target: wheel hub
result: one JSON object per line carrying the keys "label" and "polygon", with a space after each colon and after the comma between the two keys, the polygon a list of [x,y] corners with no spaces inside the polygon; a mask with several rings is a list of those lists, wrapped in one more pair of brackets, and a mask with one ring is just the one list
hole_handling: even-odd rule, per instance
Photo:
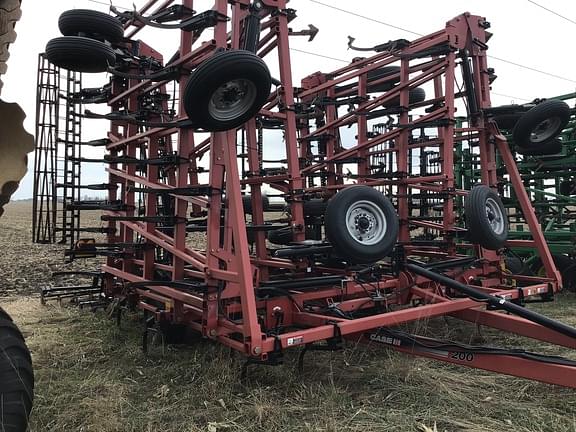
{"label": "wheel hub", "polygon": [[354,240],[365,245],[372,245],[382,240],[386,232],[387,225],[383,211],[375,203],[368,201],[358,201],[350,206],[346,215],[346,225],[348,232]]}
{"label": "wheel hub", "polygon": [[553,117],[545,120],[540,123],[535,127],[531,133],[530,137],[530,141],[534,143],[540,143],[545,141],[553,137],[557,132],[562,122],[559,117]]}
{"label": "wheel hub", "polygon": [[244,79],[235,79],[226,82],[216,89],[211,98],[208,105],[208,111],[213,117],[221,121],[228,121],[233,120],[241,116],[250,110],[256,98],[256,86],[252,81]]}

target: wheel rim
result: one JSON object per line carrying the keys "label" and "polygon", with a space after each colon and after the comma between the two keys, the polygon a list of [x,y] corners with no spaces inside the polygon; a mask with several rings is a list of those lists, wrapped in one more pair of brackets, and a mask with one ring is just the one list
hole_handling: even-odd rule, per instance
{"label": "wheel rim", "polygon": [[558,117],[553,117],[543,121],[536,126],[532,131],[530,137],[530,141],[534,143],[540,143],[554,137],[558,131],[561,125],[561,119]]}
{"label": "wheel rim", "polygon": [[354,240],[363,245],[372,245],[378,243],[385,235],[387,227],[386,219],[383,210],[372,202],[363,200],[364,201],[358,201],[351,205],[346,214],[346,227],[349,234]]}
{"label": "wheel rim", "polygon": [[208,113],[215,119],[221,121],[230,121],[242,116],[252,108],[255,101],[257,93],[256,86],[252,81],[244,79],[235,79],[227,82],[222,85],[215,91],[210,100],[208,106]]}
{"label": "wheel rim", "polygon": [[505,227],[505,218],[501,208],[499,204],[492,198],[487,198],[485,206],[487,219],[492,230],[495,234],[499,235],[504,233]]}

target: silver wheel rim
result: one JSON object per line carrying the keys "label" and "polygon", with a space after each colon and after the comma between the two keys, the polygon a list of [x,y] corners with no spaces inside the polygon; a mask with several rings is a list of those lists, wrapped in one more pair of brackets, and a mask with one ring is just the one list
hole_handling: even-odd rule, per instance
{"label": "silver wheel rim", "polygon": [[364,200],[356,202],[350,206],[346,213],[346,227],[349,234],[354,240],[363,245],[374,245],[381,241],[385,236],[387,227],[386,219],[383,210],[372,202]]}
{"label": "silver wheel rim", "polygon": [[242,116],[251,109],[256,99],[257,90],[255,85],[252,81],[244,79],[235,79],[225,83],[216,90],[210,99],[208,106],[208,112],[213,118],[219,121],[230,121]]}
{"label": "silver wheel rim", "polygon": [[530,141],[534,143],[538,143],[543,142],[555,136],[561,124],[561,120],[558,116],[544,120],[535,127],[531,133],[530,137]]}
{"label": "silver wheel rim", "polygon": [[492,230],[495,234],[500,235],[504,233],[505,227],[505,218],[501,208],[497,202],[492,198],[487,198],[485,206],[487,219]]}

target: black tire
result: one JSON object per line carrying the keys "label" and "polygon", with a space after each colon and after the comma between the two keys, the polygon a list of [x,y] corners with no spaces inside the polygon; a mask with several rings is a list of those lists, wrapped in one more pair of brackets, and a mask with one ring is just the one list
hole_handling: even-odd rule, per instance
{"label": "black tire", "polygon": [[25,343],[24,337],[8,315],[0,307],[0,414],[0,429],[4,432],[23,432],[27,430],[28,420],[33,401],[34,377],[30,353]]}
{"label": "black tire", "polygon": [[[413,89],[409,90],[409,105],[411,105],[422,102],[426,99],[426,94],[423,88],[418,87]],[[400,105],[400,98],[399,96],[389,101],[382,105],[383,107],[387,108],[396,107]]]}
{"label": "black tire", "polygon": [[559,188],[559,192],[561,195],[568,196],[576,195],[576,182],[573,180],[566,180],[561,182],[560,183]]}
{"label": "black tire", "polygon": [[322,199],[311,199],[303,202],[303,211],[305,217],[319,217],[324,216],[327,206],[327,202]]}
{"label": "black tire", "polygon": [[[242,196],[243,209],[246,214],[252,214],[252,202],[251,195],[247,194]],[[262,201],[263,211],[268,211],[270,204],[269,199],[267,195],[263,193],[262,196]]]}
{"label": "black tire", "polygon": [[122,40],[124,31],[122,23],[116,18],[105,13],[93,10],[83,9],[75,9],[63,12],[59,17],[58,24],[61,33],[65,36],[83,36],[93,38],[100,40],[103,39],[113,43]]}
{"label": "black tire", "polygon": [[392,203],[380,192],[368,186],[362,185],[347,187],[340,191],[328,201],[325,216],[325,227],[326,235],[333,247],[336,254],[350,262],[359,263],[369,263],[378,261],[391,253],[396,243],[399,231],[398,217]]}
{"label": "black tire", "polygon": [[[399,78],[383,83],[375,84],[371,84],[375,81],[400,72],[400,67],[396,66],[386,66],[369,71],[366,75],[367,77],[367,93],[385,92],[391,90],[401,80]],[[358,86],[358,82],[340,86],[336,86],[335,92],[338,98],[338,94]]]}
{"label": "black tire", "polygon": [[369,93],[378,92],[385,92],[393,89],[396,84],[400,81],[400,76],[396,79],[383,83],[377,84],[370,84],[373,82],[388,76],[396,74],[400,72],[400,67],[396,66],[386,66],[367,72],[367,83],[368,81],[367,90]]}
{"label": "black tire", "polygon": [[115,51],[109,46],[102,42],[84,37],[72,36],[65,36],[50,40],[46,47],[45,53],[49,61],[58,66],[73,71],[92,73],[105,72],[109,66],[114,66],[116,59]]}
{"label": "black tire", "polygon": [[[10,56],[9,49],[10,45],[16,40],[15,24],[21,17],[21,6],[19,0],[5,0],[1,3],[0,10],[0,75],[6,73],[7,69],[7,65],[6,62]],[[0,79],[0,91],[3,84]]]}
{"label": "black tire", "polygon": [[277,230],[271,231],[268,234],[267,238],[269,242],[278,245],[290,245],[293,241],[294,236],[293,235],[293,231],[291,227],[284,227],[286,228],[281,228]]}
{"label": "black tire", "polygon": [[485,185],[476,185],[470,192],[465,201],[465,213],[469,240],[480,245],[485,249],[494,250],[500,249],[504,244],[508,236],[508,221],[504,206],[497,192]]}
{"label": "black tire", "polygon": [[[192,73],[187,83],[184,93],[184,106],[189,119],[195,126],[211,132],[228,130],[237,128],[256,115],[268,99],[271,87],[271,77],[268,68],[262,59],[249,51],[239,50],[219,52],[198,66]],[[232,100],[234,97],[239,100]]]}
{"label": "black tire", "polygon": [[539,145],[552,140],[559,135],[566,126],[570,117],[570,108],[565,102],[558,100],[551,99],[540,103],[532,108],[522,115],[516,124],[513,133],[513,139],[516,146],[521,147],[528,148]]}
{"label": "black tire", "polygon": [[526,270],[523,262],[520,258],[516,257],[505,257],[505,264],[506,270],[510,273],[515,275],[524,274],[523,272]]}
{"label": "black tire", "polygon": [[509,114],[502,114],[494,116],[493,119],[496,123],[501,131],[512,131],[516,125],[518,121],[522,115],[522,113],[511,113]]}
{"label": "black tire", "polygon": [[[553,254],[552,257],[557,269],[561,274],[563,290],[564,289],[571,291],[576,291],[576,260],[564,255]],[[540,258],[539,258],[532,263],[531,268],[533,274],[538,276],[544,274],[543,264]]]}
{"label": "black tire", "polygon": [[517,146],[515,151],[519,154],[527,156],[537,156],[554,155],[560,153],[562,150],[562,142],[558,139],[553,139],[553,140],[541,143],[535,144],[529,147],[525,147]]}

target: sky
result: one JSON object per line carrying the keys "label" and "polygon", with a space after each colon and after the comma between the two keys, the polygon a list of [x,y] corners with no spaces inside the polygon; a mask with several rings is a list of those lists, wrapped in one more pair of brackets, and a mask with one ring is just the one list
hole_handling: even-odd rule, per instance
{"label": "sky", "polygon": [[[292,51],[291,60],[295,84],[304,76],[316,71],[328,72],[343,66],[354,57],[364,54],[347,49],[347,36],[353,36],[357,46],[371,46],[399,38],[412,39],[444,28],[445,22],[464,12],[485,16],[491,24],[490,31],[495,34],[489,42],[489,66],[494,68],[498,78],[492,85],[492,105],[527,102],[535,99],[576,92],[576,59],[571,41],[576,33],[576,2],[563,0],[426,0],[412,0],[408,2],[381,0],[291,0],[289,6],[297,11],[298,18],[290,23],[294,30],[306,29],[310,23],[319,28],[319,33],[311,43],[304,37],[294,37],[290,40]],[[3,78],[2,100],[19,103],[28,115],[24,125],[29,132],[34,133],[37,63],[38,53],[43,52],[46,43],[52,38],[60,36],[57,25],[58,16],[67,9],[93,9],[107,12],[109,8],[107,0],[22,0],[23,15],[16,27],[18,38],[11,47],[7,73]],[[177,30],[146,29],[137,35],[169,58],[177,48],[179,35]],[[29,171],[12,199],[32,198],[33,153],[29,155]],[[104,181],[104,166],[83,167],[83,183],[100,183]],[[85,129],[85,140],[104,137],[108,127],[105,121],[92,121]],[[100,86],[107,82],[107,74],[92,74],[85,77],[84,86],[89,87]],[[115,6],[126,8],[141,7],[146,0],[113,0]],[[211,7],[212,1],[195,1],[194,8],[198,13]],[[92,150],[84,156],[98,156],[98,150]],[[537,5],[546,6],[550,12]],[[106,112],[100,107],[99,112]]]}

